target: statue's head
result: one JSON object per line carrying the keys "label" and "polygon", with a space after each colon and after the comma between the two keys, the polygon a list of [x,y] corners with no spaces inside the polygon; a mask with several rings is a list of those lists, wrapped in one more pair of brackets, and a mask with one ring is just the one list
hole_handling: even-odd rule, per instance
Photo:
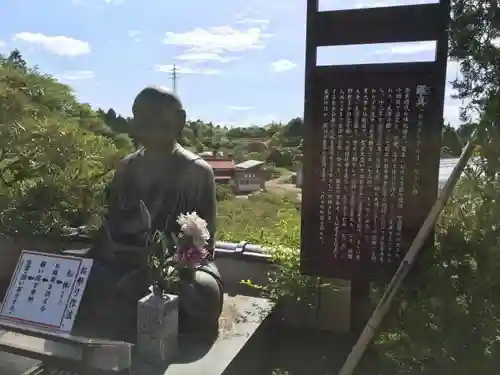
{"label": "statue's head", "polygon": [[176,94],[169,90],[161,87],[153,86],[148,86],[141,91],[136,97],[133,104],[133,113],[134,117],[133,134],[142,145],[153,148],[163,148],[171,145],[181,137],[183,128],[186,121],[186,114],[179,98]]}

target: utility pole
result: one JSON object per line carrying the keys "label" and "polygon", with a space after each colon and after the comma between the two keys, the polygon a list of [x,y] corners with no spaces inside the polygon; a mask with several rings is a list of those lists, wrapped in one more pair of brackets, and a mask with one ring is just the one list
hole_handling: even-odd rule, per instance
{"label": "utility pole", "polygon": [[179,79],[178,74],[179,72],[175,64],[174,64],[172,68],[172,72],[170,74],[172,82],[173,89],[174,93],[177,93],[177,80]]}

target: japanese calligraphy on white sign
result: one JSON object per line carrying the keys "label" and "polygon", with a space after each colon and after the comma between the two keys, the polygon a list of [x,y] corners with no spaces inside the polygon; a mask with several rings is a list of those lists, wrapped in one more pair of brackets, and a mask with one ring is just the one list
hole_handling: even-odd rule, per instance
{"label": "japanese calligraphy on white sign", "polygon": [[12,278],[0,311],[0,318],[48,329],[70,332],[73,326],[78,309],[91,269],[93,260],[60,255],[54,255],[24,250],[21,255]]}

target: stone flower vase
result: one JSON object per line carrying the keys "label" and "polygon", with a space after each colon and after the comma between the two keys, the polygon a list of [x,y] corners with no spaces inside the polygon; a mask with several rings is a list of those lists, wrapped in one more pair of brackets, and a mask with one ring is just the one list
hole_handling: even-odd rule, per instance
{"label": "stone flower vase", "polygon": [[177,295],[167,294],[161,288],[154,286],[150,294],[139,300],[138,304],[137,327],[137,354],[141,360],[154,364],[163,364],[171,360],[177,351],[178,345],[178,320],[179,298]]}
{"label": "stone flower vase", "polygon": [[179,311],[179,334],[185,334],[196,328],[191,324],[191,322],[189,318],[190,314],[190,309],[186,308],[186,304],[189,306],[190,297],[192,297],[193,292],[194,272],[196,271],[183,268],[179,270],[179,278],[177,288],[177,293],[179,297],[179,303],[178,307]]}

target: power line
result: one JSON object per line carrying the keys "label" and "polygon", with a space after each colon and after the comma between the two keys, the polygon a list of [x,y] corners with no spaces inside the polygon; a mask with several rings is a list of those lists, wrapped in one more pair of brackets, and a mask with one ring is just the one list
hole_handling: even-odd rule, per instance
{"label": "power line", "polygon": [[172,68],[172,72],[170,73],[169,73],[171,77],[173,89],[174,93],[177,93],[177,81],[179,78],[178,73],[179,75],[179,71],[175,64],[174,64]]}

